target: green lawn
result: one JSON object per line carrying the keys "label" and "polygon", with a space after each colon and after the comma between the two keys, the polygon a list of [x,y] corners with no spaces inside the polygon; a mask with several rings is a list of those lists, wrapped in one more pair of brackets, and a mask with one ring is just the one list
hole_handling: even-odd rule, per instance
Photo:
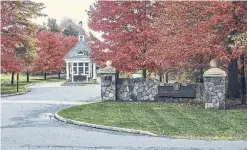
{"label": "green lawn", "polygon": [[[25,90],[24,86],[25,87],[28,84],[30,84],[42,82],[56,82],[65,81],[65,79],[63,78],[52,77],[47,76],[47,81],[46,79],[45,81],[43,76],[30,76],[30,81],[28,82],[26,82],[26,76],[24,75],[20,75],[19,80],[19,92],[24,92]],[[16,93],[17,91],[16,84],[16,74],[15,76],[14,85],[12,85],[10,84],[11,78],[11,74],[1,74],[1,95],[8,94]]]}
{"label": "green lawn", "polygon": [[62,110],[58,114],[62,117],[85,122],[110,126],[135,129],[149,131],[156,134],[173,137],[200,139],[243,139],[247,140],[247,109],[225,110],[206,110],[200,105],[180,104],[156,102],[144,102],[140,103],[128,102],[101,102],[85,105],[81,105]]}

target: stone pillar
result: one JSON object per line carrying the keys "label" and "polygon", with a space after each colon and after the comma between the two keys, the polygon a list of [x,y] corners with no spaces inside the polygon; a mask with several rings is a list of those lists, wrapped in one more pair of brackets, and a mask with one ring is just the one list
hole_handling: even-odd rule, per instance
{"label": "stone pillar", "polygon": [[106,63],[106,67],[102,69],[100,69],[98,73],[100,74],[101,80],[101,95],[102,101],[116,101],[116,70],[111,65],[111,61],[107,61]]}
{"label": "stone pillar", "polygon": [[69,80],[69,64],[70,63],[66,62],[66,80]]}
{"label": "stone pillar", "polygon": [[205,72],[204,73],[203,78],[204,76],[204,92],[205,108],[225,109],[226,101],[226,72],[223,70],[219,68],[218,60],[214,59],[212,61],[211,59],[210,66],[211,68]]}

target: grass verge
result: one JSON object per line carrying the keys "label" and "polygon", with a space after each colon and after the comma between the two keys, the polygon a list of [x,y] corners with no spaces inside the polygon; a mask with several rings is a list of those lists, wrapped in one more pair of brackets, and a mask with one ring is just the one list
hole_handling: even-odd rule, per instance
{"label": "grass verge", "polygon": [[179,104],[172,103],[152,102],[143,102],[139,103],[131,102],[102,102],[85,105],[81,105],[62,110],[57,114],[62,117],[74,120],[90,123],[117,127],[134,129],[148,131],[153,133],[159,135],[181,138],[204,139],[232,139],[230,140],[242,139],[247,140],[247,109],[225,110],[211,110],[209,109],[205,110],[201,105]]}
{"label": "grass verge", "polygon": [[[29,84],[39,83],[54,82],[58,82],[65,81],[65,79],[63,78],[51,77],[47,76],[47,81],[46,79],[45,81],[43,76],[30,76],[30,81],[28,82],[26,82],[26,77],[24,75],[20,75],[19,84],[19,90],[18,92],[24,92],[25,90],[25,86]],[[9,74],[1,74],[1,95],[17,93],[17,90],[16,75],[15,78],[14,83],[12,86],[10,83],[11,75]]]}

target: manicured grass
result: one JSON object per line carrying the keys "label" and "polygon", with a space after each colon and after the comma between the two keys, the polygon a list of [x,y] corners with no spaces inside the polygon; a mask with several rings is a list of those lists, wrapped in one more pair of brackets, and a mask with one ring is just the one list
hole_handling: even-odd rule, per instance
{"label": "manicured grass", "polygon": [[[24,92],[25,90],[25,86],[28,84],[32,84],[42,82],[58,82],[65,81],[65,79],[63,78],[51,77],[47,76],[47,81],[46,79],[45,81],[43,76],[30,76],[30,81],[28,82],[26,82],[26,76],[24,75],[20,75],[19,80],[19,92]],[[11,75],[9,74],[1,74],[1,95],[8,94],[18,93],[17,92],[16,84],[16,74],[15,76],[14,85],[11,85],[10,83],[11,79]]]}
{"label": "manicured grass", "polygon": [[81,105],[62,110],[57,114],[65,118],[86,122],[96,124],[126,128],[130,128],[135,129],[149,131],[156,134],[173,137],[200,139],[243,139],[247,140],[247,109],[225,110],[206,110],[200,105],[181,104],[154,102],[144,102],[140,103],[130,102],[102,102],[85,105]]}

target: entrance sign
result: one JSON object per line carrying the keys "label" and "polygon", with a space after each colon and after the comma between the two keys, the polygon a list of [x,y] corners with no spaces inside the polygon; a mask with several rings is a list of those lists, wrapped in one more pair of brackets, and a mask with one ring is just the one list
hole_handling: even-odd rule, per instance
{"label": "entrance sign", "polygon": [[180,83],[179,82],[175,82],[173,85],[174,90],[176,90],[176,91],[180,89]]}
{"label": "entrance sign", "polygon": [[158,86],[158,94],[156,96],[162,97],[166,97],[183,98],[196,98],[196,93],[195,88],[191,85],[181,86],[180,83],[177,82],[172,85],[174,86],[168,85],[170,86]]}

